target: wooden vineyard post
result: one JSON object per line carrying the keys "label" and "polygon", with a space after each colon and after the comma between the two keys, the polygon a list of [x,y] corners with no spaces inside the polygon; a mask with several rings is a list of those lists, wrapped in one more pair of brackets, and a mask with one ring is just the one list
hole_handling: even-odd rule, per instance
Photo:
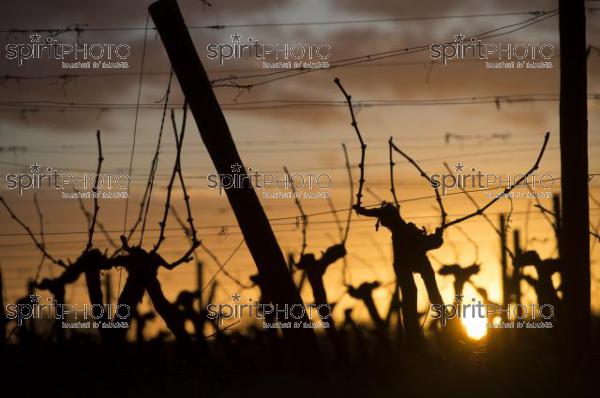
{"label": "wooden vineyard post", "polygon": [[[230,175],[237,181],[246,181],[242,185],[225,190],[229,201],[249,250],[274,304],[280,309],[295,307],[294,315],[302,314],[304,304],[287,268],[285,260],[267,217],[253,188],[247,183],[249,179],[247,173],[236,147],[223,113],[218,103],[207,75],[197,53],[181,13],[175,0],[159,0],[150,5],[149,11],[161,38],[188,105],[193,115],[202,139],[218,173],[222,175]],[[311,328],[282,328],[284,337],[289,344],[299,362],[313,362],[318,359],[318,350],[316,336]],[[307,314],[295,319],[279,312],[279,321],[284,322],[308,322]]]}

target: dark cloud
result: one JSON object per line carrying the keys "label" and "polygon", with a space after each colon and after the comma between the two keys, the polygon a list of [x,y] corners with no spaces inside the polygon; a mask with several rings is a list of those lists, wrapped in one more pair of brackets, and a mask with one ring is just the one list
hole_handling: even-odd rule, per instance
{"label": "dark cloud", "polygon": [[[219,100],[224,103],[280,99],[294,100],[301,99],[341,100],[340,96],[332,81],[335,76],[342,77],[357,99],[400,99],[487,95],[491,93],[512,94],[532,92],[554,92],[558,90],[558,70],[544,71],[489,71],[480,63],[464,63],[447,66],[427,65],[429,57],[427,51],[419,54],[393,57],[351,67],[311,73],[255,87],[249,91],[221,88],[216,90]],[[449,37],[459,23],[466,33],[494,28],[523,18],[468,19],[470,25],[464,25],[464,20],[440,20],[412,23],[386,24],[353,24],[325,29],[310,26],[261,29],[238,29],[244,37],[255,33],[261,40],[286,41],[326,42],[333,47],[332,59],[336,60],[430,43]],[[44,99],[53,101],[133,104],[137,101],[138,77],[143,41],[143,31],[84,32],[82,41],[116,41],[129,43],[132,47],[129,76],[84,78],[66,82],[62,80],[6,82],[1,98],[5,100],[24,99]],[[93,26],[144,26],[147,2],[108,2],[81,7],[77,2],[64,1],[51,5],[62,12],[50,12],[50,5],[38,4],[37,9],[29,3],[22,9],[10,8],[1,18],[4,25],[10,27],[10,20],[22,27],[63,26],[72,23],[83,23]],[[336,5],[341,14],[363,19],[373,15],[398,16],[437,15],[524,10],[515,1],[485,3],[467,0],[459,3],[420,2],[409,7],[405,2],[379,2],[337,1]],[[29,128],[43,128],[49,132],[75,132],[96,126],[112,131],[127,132],[132,124],[133,111],[85,111],[22,113],[4,113],[4,122],[14,126],[25,125]],[[188,24],[229,23],[244,21],[270,21],[293,20],[288,15],[294,6],[293,2],[244,2],[231,0],[214,2],[213,7],[203,7],[200,1],[183,1],[181,5]],[[274,121],[285,120],[310,127],[316,125],[334,126],[345,109],[326,107],[307,107],[279,110],[228,112],[232,117]],[[192,37],[212,79],[230,74],[238,75],[267,73],[256,60],[245,60],[220,67],[204,57],[206,44],[213,42],[227,42],[232,30],[192,30]],[[144,70],[151,73],[169,71],[169,64],[160,39],[152,32],[148,37]],[[153,103],[161,98],[166,87],[167,75],[144,75],[141,103]],[[508,35],[507,40],[529,40],[533,37],[547,36],[556,41],[557,18]],[[65,73],[56,63],[43,63],[17,68],[1,60],[2,73],[32,75]],[[146,125],[159,121],[160,111],[142,111]],[[177,82],[171,96],[172,102],[183,102]],[[537,2],[526,5],[531,9],[552,7],[549,2]],[[243,84],[260,82],[268,77],[242,80]],[[74,35],[64,35],[60,40],[75,40]],[[49,19],[39,17],[45,6]],[[372,66],[391,62],[392,66]],[[312,20],[321,20],[316,14]],[[284,15],[278,19],[271,15]]]}
{"label": "dark cloud", "polygon": [[513,12],[535,10],[540,10],[557,7],[556,1],[547,0],[536,0],[525,3],[517,0],[495,1],[463,0],[459,2],[442,2],[435,0],[423,0],[416,2],[410,2],[379,0],[364,1],[356,0],[334,0],[335,7],[348,13],[354,13],[364,15],[376,15],[390,17],[414,17],[419,16],[469,14],[485,12]]}

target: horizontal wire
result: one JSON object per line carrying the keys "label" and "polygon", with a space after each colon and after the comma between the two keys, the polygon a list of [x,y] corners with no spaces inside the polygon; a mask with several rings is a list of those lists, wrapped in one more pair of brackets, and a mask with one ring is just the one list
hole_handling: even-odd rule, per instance
{"label": "horizontal wire", "polygon": [[[230,87],[240,89],[247,89],[304,74],[317,71],[327,70],[375,61],[392,57],[407,55],[424,51],[429,48],[430,44],[425,44],[418,46],[408,47],[337,60],[331,62],[329,69],[296,69],[277,71],[251,75],[233,76],[212,81],[214,87]],[[506,35],[540,22],[552,17],[558,15],[557,8],[552,10],[536,12],[533,17],[520,22],[502,26],[468,37],[476,37],[480,39],[486,39]],[[258,77],[267,77],[282,74],[288,74],[283,76],[278,76],[258,82],[249,84],[242,85],[236,82],[239,80]],[[510,28],[514,29],[504,32],[499,32]]]}
{"label": "horizontal wire", "polygon": [[[418,53],[429,49],[431,44],[417,45],[419,46],[408,47],[380,52],[366,55],[332,61],[328,69],[299,69],[283,70],[251,75],[233,76],[227,78],[212,80],[214,87],[235,87],[243,89],[248,89],[254,87],[313,72],[325,70],[329,71],[333,69],[358,64],[394,57]],[[506,35],[556,16],[559,14],[556,8],[551,10],[543,11],[538,15],[520,22],[503,26],[484,32],[467,37],[466,39],[473,37],[480,39],[487,39]],[[254,83],[243,85],[239,85],[236,81],[244,79],[260,77],[267,77],[275,75],[288,73],[288,75],[279,76]],[[505,32],[498,32],[510,28],[515,28]],[[224,82],[221,86],[217,84],[220,80]]]}
{"label": "horizontal wire", "polygon": [[[556,93],[541,93],[537,94],[517,94],[444,98],[422,99],[387,99],[353,100],[353,106],[358,107],[401,106],[436,105],[495,104],[509,103],[556,101],[560,100],[560,95]],[[4,100],[0,102],[0,107],[16,107],[20,110],[53,110],[64,111],[72,109],[88,109],[104,111],[116,109],[136,109],[137,104],[131,103],[103,103],[42,100]],[[300,106],[347,106],[345,101],[271,99],[254,101],[221,103],[221,108],[227,110],[254,109],[271,109]],[[165,104],[143,103],[138,105],[142,109],[158,109],[163,110]],[[591,100],[600,100],[600,93],[588,93],[587,98]],[[181,109],[183,104],[168,104],[169,109]]]}
{"label": "horizontal wire", "polygon": [[[498,187],[469,190],[448,193],[444,196],[464,195],[465,192],[472,193],[482,192],[501,189],[506,189],[506,186],[498,186]],[[331,214],[332,212],[346,212],[352,209],[344,208],[346,209],[340,209],[309,213],[306,214],[307,217],[313,217]],[[398,203],[405,203],[436,198],[435,194],[434,195],[421,196],[399,200]],[[198,226],[197,229],[211,229],[238,228],[237,224],[220,225],[204,226]],[[67,231],[63,232],[45,232],[45,235],[70,235],[86,233],[86,231]],[[291,220],[297,220],[299,216],[286,216],[284,217],[278,217],[268,218],[268,222]],[[18,236],[29,235],[29,233],[14,233],[8,234],[0,234],[0,237]],[[381,203],[377,203],[375,204],[365,205],[366,208],[376,207],[381,205]],[[122,233],[122,230],[107,230],[108,233]],[[551,179],[545,180],[545,182],[560,180],[560,177],[554,177]],[[151,229],[151,228],[146,231],[155,231],[160,229]],[[174,229],[165,228],[166,231]],[[286,225],[284,224],[272,224],[275,225]],[[595,176],[600,174],[589,174]],[[34,236],[40,233],[33,233]],[[316,223],[315,221],[311,221],[311,223]],[[291,225],[296,225],[296,223],[292,223]],[[177,230],[181,228],[173,228]]]}
{"label": "horizontal wire", "polygon": [[[530,15],[536,16],[542,15],[543,11],[535,10],[530,11],[504,12],[493,13],[471,14],[443,15],[404,17],[385,18],[379,19],[365,19],[322,21],[307,21],[272,23],[256,23],[234,24],[196,25],[186,26],[191,30],[201,29],[212,30],[220,30],[228,28],[267,27],[302,26],[338,25],[347,24],[378,23],[417,21],[447,19],[458,19],[498,17]],[[0,33],[16,34],[23,33],[50,33],[54,34],[69,33],[97,32],[112,31],[133,31],[156,30],[156,27],[89,27],[85,25],[77,24],[73,24],[68,26],[60,28],[39,28],[19,29],[17,28],[0,30]]]}
{"label": "horizontal wire", "polygon": [[[417,160],[420,162],[427,162],[441,160],[445,160],[449,158],[457,157],[486,155],[496,155],[506,153],[513,153],[515,149],[507,149],[505,150],[482,151],[470,152],[462,152],[447,154],[439,156],[424,158]],[[346,165],[341,166],[327,166],[311,168],[301,168],[295,169],[295,173],[310,172],[323,172],[335,170],[346,170]],[[61,170],[67,170],[75,172],[95,172],[94,170],[53,166],[54,169]],[[31,165],[11,162],[0,161],[0,164],[9,165],[26,169]],[[365,166],[374,167],[389,167],[389,162],[375,162],[371,163],[366,163]],[[523,147],[519,148],[520,152],[534,151],[539,150],[539,147]],[[269,170],[260,170],[264,174],[270,173],[275,174],[281,173],[281,169],[271,169]],[[186,178],[207,178],[207,174],[200,176],[186,176]],[[553,150],[559,149],[558,145],[554,146],[549,146],[546,148]],[[406,164],[408,161],[398,159],[397,164]],[[351,164],[350,167],[354,169],[359,167]],[[117,168],[114,172],[121,172]],[[111,172],[109,169],[105,173]]]}
{"label": "horizontal wire", "polygon": [[[321,233],[325,233],[333,231],[330,225],[338,223],[335,219],[327,220],[312,221],[310,225],[317,226],[321,226],[326,228],[312,228],[312,231],[316,230]],[[225,228],[237,229],[224,234],[219,232],[206,234],[202,234],[199,238],[212,237],[226,237],[230,235],[237,235],[241,234],[240,227],[236,225]],[[278,228],[285,226],[292,226],[296,227],[297,223],[280,223],[276,224],[272,224],[274,232],[283,233],[300,232],[299,228],[285,229]],[[47,245],[55,245],[74,244],[81,243],[83,240],[45,240]],[[351,222],[366,223],[370,225],[359,225],[355,228],[362,229],[371,228],[374,220],[367,218],[354,218]],[[525,211],[513,211],[511,215],[524,216],[529,213],[531,217],[544,217],[539,212]],[[13,243],[9,244],[0,244],[0,248],[24,247],[32,245],[34,243]],[[421,215],[406,217],[413,220],[422,219],[430,219],[439,218],[439,214],[433,214],[429,215]],[[158,237],[158,235],[153,235],[152,232],[159,232],[159,229],[146,229],[148,233],[146,238]],[[185,238],[180,234],[167,234],[165,238]],[[491,212],[486,214],[489,216],[497,216],[508,213],[505,212]],[[95,242],[109,243],[108,239],[104,238],[96,238]],[[468,213],[459,214],[449,214],[449,216],[456,217],[461,217]],[[600,211],[600,208],[591,208],[589,212],[595,212]],[[167,228],[166,231],[174,231],[178,228]],[[107,231],[108,234],[115,233],[118,231]]]}

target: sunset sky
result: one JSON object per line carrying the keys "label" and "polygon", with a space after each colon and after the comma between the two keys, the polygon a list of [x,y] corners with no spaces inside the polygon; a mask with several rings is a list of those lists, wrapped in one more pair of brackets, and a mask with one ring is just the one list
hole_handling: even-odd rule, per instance
{"label": "sunset sky", "polygon": [[[349,208],[350,192],[341,143],[348,145],[351,165],[356,166],[361,156],[344,99],[332,79],[339,77],[355,102],[358,122],[367,142],[366,186],[376,195],[365,192],[364,204],[377,204],[377,197],[390,201],[387,139],[392,135],[396,144],[420,163],[427,174],[447,173],[442,162],[506,176],[524,172],[533,165],[547,130],[552,134],[538,173],[560,177],[558,96],[559,84],[558,16],[551,17],[488,41],[495,43],[549,43],[555,46],[552,69],[487,70],[483,60],[454,60],[445,66],[433,61],[428,50],[393,55],[330,70],[321,70],[272,81],[272,76],[255,76],[277,70],[263,69],[260,60],[248,58],[229,60],[222,66],[207,57],[207,44],[230,43],[234,34],[268,43],[325,43],[332,47],[329,62],[452,41],[457,33],[470,36],[530,20],[536,11],[550,11],[558,7],[557,1],[422,1],[406,4],[396,1],[319,0],[213,1],[210,8],[198,0],[181,0],[179,4],[201,60],[211,80],[233,75],[250,77],[236,81],[241,85],[256,85],[249,89],[218,87],[214,89],[246,167],[283,178],[284,164],[294,173],[331,175],[329,192],[337,210]],[[27,173],[32,162],[67,172],[92,173],[96,166],[96,129],[102,132],[105,173],[127,173],[132,151],[148,1],[82,2],[74,1],[24,2],[18,7],[0,6],[2,53],[8,43],[30,43],[29,33],[15,33],[10,30],[81,27],[80,43],[125,43],[131,46],[128,69],[100,70],[65,70],[57,60],[30,60],[20,67],[3,56],[0,60],[0,193],[18,215],[36,232],[40,229],[31,189],[20,196],[5,187],[5,174]],[[242,239],[225,195],[208,188],[207,175],[216,172],[190,115],[181,160],[201,241],[224,262]],[[161,41],[154,29],[147,31],[127,225],[131,227],[136,217],[158,136],[170,67]],[[378,280],[384,284],[393,280],[390,232],[375,229],[374,220],[354,216],[347,245],[350,283]],[[86,245],[86,222],[76,199],[62,199],[59,190],[45,189],[36,190],[43,213],[48,251],[56,257],[74,259]],[[26,234],[4,209],[0,209],[0,262],[9,303],[24,295],[27,280],[34,278],[41,256]],[[588,3],[588,44],[596,47],[588,57],[588,94],[597,96],[588,101],[590,174],[598,173],[590,182],[590,194],[600,201],[600,1]],[[405,218],[432,231],[439,224],[439,212],[430,187],[412,166],[396,157],[396,187]],[[510,230],[521,229],[522,245],[539,251],[542,258],[556,256],[552,230],[540,212],[526,199],[501,200],[488,210],[493,221],[512,210]],[[498,236],[480,216],[459,225],[478,244],[481,271],[473,280],[488,290],[493,301],[501,301]],[[175,152],[172,128],[167,116],[157,174],[144,242],[149,246],[155,241]],[[291,199],[261,199],[283,251],[300,252],[301,234],[295,220],[299,213]],[[318,253],[339,240],[339,230],[325,199],[306,199],[301,202],[307,214],[320,213],[309,218],[308,251]],[[458,229],[449,227],[442,248],[430,253],[443,263],[469,265],[476,260],[473,246]],[[325,279],[331,300],[339,300],[336,312],[354,306],[357,316],[367,316],[363,306],[343,293],[341,260],[328,270]],[[195,289],[195,266],[190,263],[172,271],[160,270],[160,279],[172,300],[181,289]],[[116,241],[123,230],[125,199],[101,199],[99,219]],[[176,220],[171,216],[162,255],[169,258],[179,257],[188,246]],[[225,268],[246,284],[256,268],[244,244]],[[243,291],[221,273],[218,302],[230,302],[229,296],[237,291],[244,297],[259,297],[258,289]],[[592,306],[600,311],[599,243],[592,248]],[[447,195],[443,199],[451,219],[474,210],[463,195]],[[87,301],[83,281],[66,293],[70,302]],[[183,99],[178,82],[174,79],[168,104],[180,109]],[[453,292],[451,278],[436,276],[445,300],[451,301]],[[377,301],[383,310],[389,301],[391,286],[376,290]],[[181,191],[176,183],[172,201],[179,214],[185,214]],[[206,262],[206,281],[218,268],[200,249],[198,253]],[[57,34],[59,42],[76,43],[79,37],[75,32]],[[591,203],[591,224],[596,225],[600,219],[599,205]],[[61,269],[46,262],[41,276],[56,275]],[[94,242],[98,248],[111,248],[99,231]],[[536,300],[524,282],[525,303]],[[481,204],[489,200],[483,191],[473,196]],[[312,301],[311,289],[304,288],[304,301]],[[419,295],[421,309],[428,304],[426,294]],[[359,168],[353,167],[353,173],[355,190]],[[560,180],[549,192],[560,193]],[[465,296],[478,297],[469,286]],[[112,271],[116,290],[119,271]],[[533,98],[537,101],[514,101],[518,98]],[[64,74],[78,75],[67,79],[57,77]],[[550,200],[541,201],[547,208],[553,206]],[[448,133],[460,138],[445,139]],[[84,201],[91,211],[92,200]],[[432,259],[435,270],[441,265]]]}

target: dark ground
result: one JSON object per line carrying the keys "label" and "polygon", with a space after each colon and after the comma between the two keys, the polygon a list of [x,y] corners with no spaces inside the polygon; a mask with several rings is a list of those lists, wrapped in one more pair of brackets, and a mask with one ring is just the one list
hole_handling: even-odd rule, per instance
{"label": "dark ground", "polygon": [[[316,363],[302,366],[289,357],[282,358],[254,341],[243,337],[231,337],[226,353],[219,342],[211,342],[212,361],[202,363],[200,354],[193,351],[181,352],[174,343],[149,342],[142,345],[130,344],[117,350],[90,343],[68,343],[61,346],[54,343],[40,343],[27,346],[7,345],[2,349],[3,377],[3,396],[34,397],[208,397],[278,396],[289,397],[380,397],[387,396],[410,397],[416,396],[481,397],[598,396],[592,389],[594,377],[600,373],[599,357],[594,355],[584,371],[574,371],[576,377],[588,372],[588,386],[576,381],[577,392],[564,376],[571,368],[561,365],[556,349],[552,350],[552,336],[540,336],[540,331],[530,330],[518,336],[506,334],[488,337],[477,343],[455,343],[452,349],[430,349],[436,342],[428,340],[428,349],[418,354],[400,353],[392,342],[370,346],[367,356],[353,355],[345,361],[329,361],[330,353],[324,352],[323,366]],[[322,348],[327,349],[327,341],[321,341]]]}

